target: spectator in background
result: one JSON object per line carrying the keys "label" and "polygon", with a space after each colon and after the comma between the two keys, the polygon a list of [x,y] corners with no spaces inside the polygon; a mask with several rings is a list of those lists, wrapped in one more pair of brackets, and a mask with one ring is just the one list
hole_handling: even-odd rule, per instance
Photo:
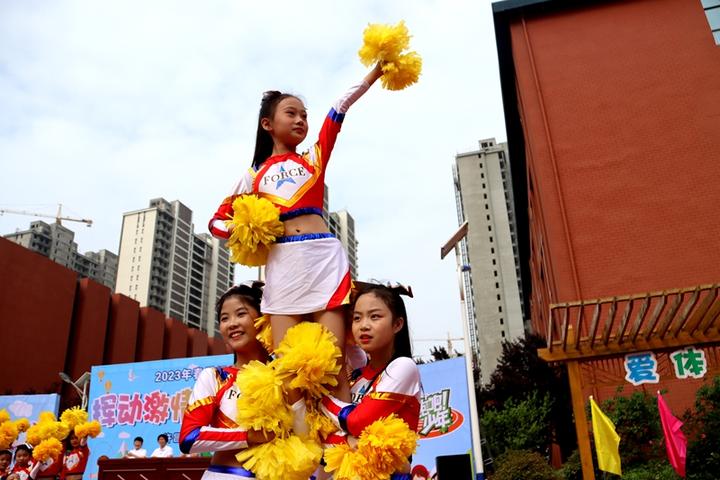
{"label": "spectator in background", "polygon": [[147,458],[147,450],[142,448],[144,442],[143,438],[138,436],[134,440],[134,448],[130,450],[126,453],[125,458]]}
{"label": "spectator in background", "polygon": [[165,434],[160,434],[157,438],[159,448],[155,449],[150,457],[159,458],[168,458],[173,457],[173,451],[171,447],[167,445],[168,441],[168,436]]}
{"label": "spectator in background", "polygon": [[0,479],[4,480],[7,476],[9,472],[10,466],[12,459],[12,454],[10,450],[0,450]]}

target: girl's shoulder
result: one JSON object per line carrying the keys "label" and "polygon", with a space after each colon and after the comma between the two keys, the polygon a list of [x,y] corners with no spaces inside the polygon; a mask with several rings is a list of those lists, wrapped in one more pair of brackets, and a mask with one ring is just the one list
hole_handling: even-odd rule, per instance
{"label": "girl's shoulder", "polygon": [[398,357],[389,363],[385,370],[390,376],[409,376],[419,379],[419,370],[413,359],[406,357]]}

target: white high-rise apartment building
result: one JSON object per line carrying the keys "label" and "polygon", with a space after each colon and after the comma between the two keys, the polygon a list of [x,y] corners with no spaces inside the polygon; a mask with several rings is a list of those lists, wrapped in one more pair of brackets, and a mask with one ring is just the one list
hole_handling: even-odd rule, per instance
{"label": "white high-rise apartment building", "polygon": [[78,246],[74,239],[74,232],[60,223],[47,223],[43,221],[32,221],[29,229],[6,235],[4,237],[35,252],[45,256],[58,263],[76,272],[82,277],[87,277],[114,290],[118,264],[118,256],[105,249],[95,252],[89,251],[84,254],[78,253]]}
{"label": "white high-rise apartment building", "polygon": [[205,233],[197,234],[193,233],[192,211],[179,201],[169,202],[163,198],[151,199],[149,208],[125,213],[123,219],[116,291],[137,300],[142,306],[150,306],[193,327],[198,328],[213,336],[217,328],[217,320],[214,310],[216,300],[232,283],[233,271],[229,259],[229,253],[223,242]]}
{"label": "white high-rise apartment building", "polygon": [[471,267],[464,273],[465,293],[471,345],[480,363],[481,382],[488,383],[502,352],[502,341],[515,339],[524,336],[525,331],[522,307],[522,288],[520,282],[515,220],[507,143],[496,144],[495,138],[479,141],[479,150],[458,154],[453,169],[457,211],[459,224],[468,221],[468,233],[461,246],[463,264]]}
{"label": "white high-rise apartment building", "polygon": [[357,279],[358,269],[358,262],[357,253],[358,243],[355,234],[355,223],[353,218],[347,210],[339,210],[341,211],[329,212],[329,219],[328,224],[330,232],[338,238],[345,249],[348,256],[350,267],[351,278]]}

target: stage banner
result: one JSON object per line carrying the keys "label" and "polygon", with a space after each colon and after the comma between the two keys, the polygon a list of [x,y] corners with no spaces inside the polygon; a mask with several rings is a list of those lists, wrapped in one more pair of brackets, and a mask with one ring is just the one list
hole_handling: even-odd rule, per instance
{"label": "stage banner", "polygon": [[428,478],[434,473],[436,456],[445,455],[472,454],[472,441],[469,412],[469,402],[465,361],[464,357],[456,357],[419,366],[423,391],[422,395],[419,430],[419,445],[412,462],[414,477]]}
{"label": "stage banner", "polygon": [[199,372],[206,367],[232,365],[233,355],[219,355],[100,366],[93,366],[88,406],[91,419],[98,420],[102,426],[102,434],[97,438],[89,440],[90,455],[84,479],[96,479],[98,471],[97,463],[98,457],[121,458],[133,445],[133,439],[139,436],[144,438],[143,448],[147,450],[149,456],[158,445],[156,439],[159,434],[166,433],[175,456],[180,456],[178,442],[181,419]]}
{"label": "stage banner", "polygon": [[[60,396],[57,394],[33,394],[29,395],[0,395],[0,409],[5,409],[9,412],[11,420],[16,420],[20,418],[27,418],[31,424],[35,423],[39,418],[40,412],[49,411],[57,415],[59,406]],[[21,433],[18,438],[12,445],[15,446],[25,442],[25,433]]]}

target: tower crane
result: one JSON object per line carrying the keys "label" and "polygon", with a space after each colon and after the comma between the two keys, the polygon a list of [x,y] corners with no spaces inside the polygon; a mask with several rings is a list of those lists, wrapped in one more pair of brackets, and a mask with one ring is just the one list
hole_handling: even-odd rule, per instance
{"label": "tower crane", "polygon": [[62,204],[58,204],[58,209],[56,215],[47,214],[43,213],[39,213],[22,210],[4,209],[0,209],[0,215],[9,214],[13,214],[24,215],[47,218],[54,218],[57,224],[62,225],[62,220],[76,222],[85,223],[87,227],[92,227],[93,221],[89,219],[82,219],[67,217],[62,216]]}
{"label": "tower crane", "polygon": [[413,341],[420,342],[430,342],[447,341],[447,351],[450,356],[454,351],[452,341],[460,341],[465,339],[462,337],[451,337],[449,331],[447,337],[448,338],[414,338]]}

